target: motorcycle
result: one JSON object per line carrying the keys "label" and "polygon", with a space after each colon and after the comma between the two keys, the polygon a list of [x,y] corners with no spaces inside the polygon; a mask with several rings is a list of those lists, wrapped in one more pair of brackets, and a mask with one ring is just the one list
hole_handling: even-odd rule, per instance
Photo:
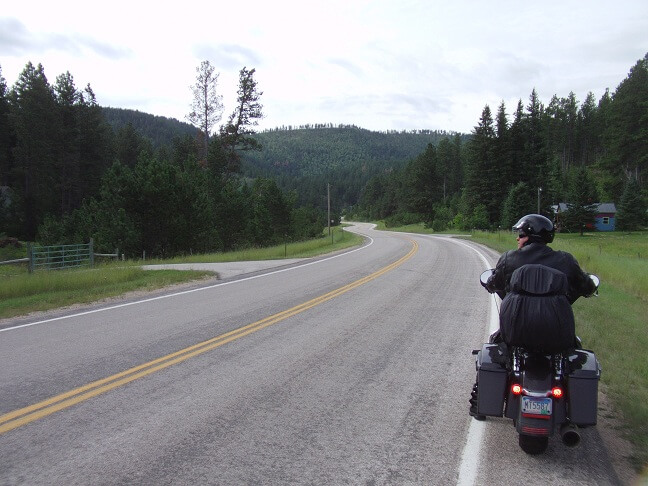
{"label": "motorcycle", "polygon": [[[501,342],[484,343],[480,350],[474,350],[477,378],[470,401],[472,415],[479,420],[484,420],[486,416],[510,418],[519,436],[519,445],[524,452],[534,455],[543,453],[547,448],[549,438],[558,430],[564,444],[569,447],[576,447],[580,441],[580,428],[596,425],[598,388],[601,371],[600,365],[593,351],[581,349],[578,336],[573,347],[556,353],[546,353],[529,350],[521,346],[511,346]],[[480,277],[481,284],[485,287],[493,271],[488,269]],[[599,279],[594,275],[589,275],[597,289],[594,295],[598,294]]]}

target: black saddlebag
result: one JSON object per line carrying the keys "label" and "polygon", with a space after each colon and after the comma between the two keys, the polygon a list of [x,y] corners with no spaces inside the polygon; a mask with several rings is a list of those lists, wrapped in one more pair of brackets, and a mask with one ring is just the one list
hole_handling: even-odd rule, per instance
{"label": "black saddlebag", "polygon": [[572,352],[567,358],[567,386],[568,416],[572,423],[579,426],[592,425],[596,425],[597,421],[598,387],[601,371],[600,365],[594,353],[590,351],[578,349]]}
{"label": "black saddlebag", "polygon": [[500,327],[503,339],[509,345],[520,346],[530,351],[545,353],[556,353],[575,346],[575,324],[573,312],[566,295],[568,288],[567,278],[564,273],[543,265],[529,264],[521,267],[513,272],[510,283],[510,291],[502,301],[500,316]]}
{"label": "black saddlebag", "polygon": [[505,343],[494,344],[486,343],[478,353],[476,359],[478,393],[477,408],[479,414],[493,416],[502,416],[508,375],[506,366],[507,358],[507,351]]}

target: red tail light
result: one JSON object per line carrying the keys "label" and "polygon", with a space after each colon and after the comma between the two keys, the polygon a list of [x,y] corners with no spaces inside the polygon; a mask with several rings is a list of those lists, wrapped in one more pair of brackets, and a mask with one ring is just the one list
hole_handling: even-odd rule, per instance
{"label": "red tail light", "polygon": [[561,398],[563,396],[563,392],[562,388],[558,387],[554,387],[551,392],[553,397],[559,399],[557,398]]}
{"label": "red tail light", "polygon": [[513,384],[511,388],[512,393],[515,395],[520,395],[522,392],[522,386],[518,384]]}

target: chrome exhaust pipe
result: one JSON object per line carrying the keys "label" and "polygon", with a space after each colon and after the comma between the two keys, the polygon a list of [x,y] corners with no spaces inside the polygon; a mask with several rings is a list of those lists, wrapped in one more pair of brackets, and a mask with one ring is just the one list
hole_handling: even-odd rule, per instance
{"label": "chrome exhaust pipe", "polygon": [[576,447],[580,442],[581,437],[577,427],[572,424],[563,424],[560,429],[560,434],[563,442],[566,446],[571,447]]}

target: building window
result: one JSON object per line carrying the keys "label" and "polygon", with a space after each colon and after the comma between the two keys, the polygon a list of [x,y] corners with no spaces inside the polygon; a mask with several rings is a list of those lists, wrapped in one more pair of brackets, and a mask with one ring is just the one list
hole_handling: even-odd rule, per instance
{"label": "building window", "polygon": [[609,225],[610,221],[610,218],[608,217],[603,217],[603,220],[602,221],[604,225]]}

